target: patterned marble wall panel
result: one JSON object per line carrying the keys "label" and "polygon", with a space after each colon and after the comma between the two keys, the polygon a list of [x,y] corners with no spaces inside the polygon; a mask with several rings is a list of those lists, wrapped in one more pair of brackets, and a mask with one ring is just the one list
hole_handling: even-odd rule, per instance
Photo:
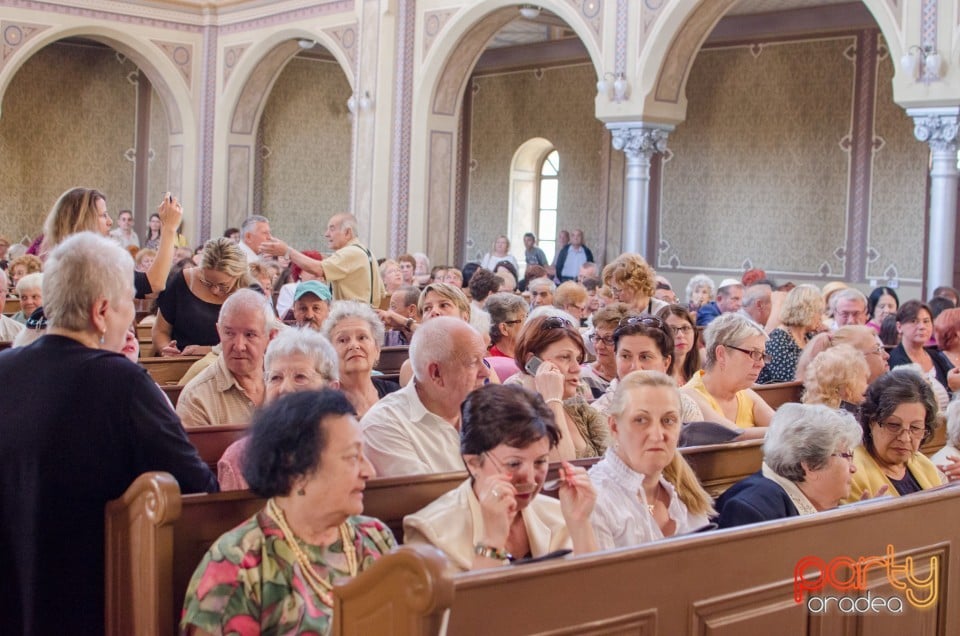
{"label": "patterned marble wall panel", "polygon": [[134,146],[136,87],[130,80],[136,77],[136,66],[110,49],[88,46],[53,44],[43,49],[26,62],[13,79],[3,98],[3,115],[0,119],[0,232],[17,239],[38,234],[47,213],[59,195],[68,188],[82,185],[100,188],[107,196],[111,212],[129,206],[132,198],[134,164],[125,156]]}
{"label": "patterned marble wall panel", "polygon": [[351,147],[351,125],[346,105],[351,86],[337,63],[296,58],[286,66],[274,85],[261,120],[263,167],[263,213],[269,216],[273,233],[303,249],[327,250],[323,236],[327,222],[332,215],[348,209]]}
{"label": "patterned marble wall panel", "polygon": [[[558,229],[583,227],[586,244],[592,248],[601,248],[605,194],[602,190],[601,146],[604,139],[603,125],[594,117],[595,73],[590,65],[575,66],[479,77],[474,82],[471,166],[467,204],[467,255],[470,259],[489,251],[496,236],[506,232],[508,227],[509,176],[512,157],[522,143],[534,137],[542,137],[552,142],[559,152],[561,168],[558,223]],[[523,247],[513,245],[511,250],[519,254]]]}
{"label": "patterned marble wall panel", "polygon": [[839,143],[850,131],[854,64],[845,54],[855,40],[846,37],[830,40],[704,50],[698,56],[687,85],[688,117],[667,140],[673,157],[664,164],[661,237],[668,247],[660,253],[659,267],[666,270],[671,267],[715,269],[739,271],[747,258],[756,266],[774,271],[816,274],[825,266],[833,276],[843,275],[843,262],[833,253],[844,246],[848,182],[848,154]]}
{"label": "patterned marble wall panel", "polygon": [[[174,196],[181,197],[183,193],[173,187],[168,178],[170,145],[168,119],[162,102],[155,90],[151,101],[150,136],[150,160],[148,176],[149,180],[148,189],[147,210],[150,214],[156,209],[165,192],[171,191]],[[198,210],[184,210],[184,230],[189,234],[189,230],[194,227],[194,218]]]}
{"label": "patterned marble wall panel", "polygon": [[892,83],[893,65],[888,56],[883,56],[878,65],[877,97],[875,115],[875,138],[880,148],[874,154],[870,223],[869,230],[867,273],[869,279],[887,280],[894,271],[895,278],[918,280],[922,277],[924,249],[925,187],[929,147],[913,138],[913,123],[904,110],[892,101]]}

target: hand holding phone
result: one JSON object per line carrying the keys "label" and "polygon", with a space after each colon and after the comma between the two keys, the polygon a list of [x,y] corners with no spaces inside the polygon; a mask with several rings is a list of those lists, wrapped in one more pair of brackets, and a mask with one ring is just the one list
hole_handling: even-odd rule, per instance
{"label": "hand holding phone", "polygon": [[534,355],[527,362],[524,367],[527,373],[528,373],[532,376],[536,376],[538,370],[543,363],[543,360],[538,357]]}

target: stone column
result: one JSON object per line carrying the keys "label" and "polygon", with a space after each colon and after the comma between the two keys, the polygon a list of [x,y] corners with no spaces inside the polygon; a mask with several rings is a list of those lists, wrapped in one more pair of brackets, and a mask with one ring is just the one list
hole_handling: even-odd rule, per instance
{"label": "stone column", "polygon": [[932,296],[932,290],[939,286],[953,286],[957,204],[958,170],[958,124],[960,120],[960,107],[906,109],[907,113],[915,122],[914,134],[919,141],[929,143],[931,150],[931,182],[929,235],[927,249],[927,297]]}
{"label": "stone column", "polygon": [[655,254],[647,254],[647,249],[650,244],[650,171],[651,159],[654,153],[666,151],[667,135],[673,130],[673,126],[633,122],[631,123],[608,123],[607,128],[611,131],[613,148],[624,152],[627,160],[626,167],[621,247],[623,252],[641,253],[648,262],[654,263]]}

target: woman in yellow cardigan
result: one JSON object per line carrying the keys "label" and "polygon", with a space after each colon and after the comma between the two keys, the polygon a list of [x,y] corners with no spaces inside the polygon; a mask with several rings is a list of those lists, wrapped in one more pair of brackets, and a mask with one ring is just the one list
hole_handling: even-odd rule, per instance
{"label": "woman in yellow cardigan", "polygon": [[936,422],[937,405],[933,391],[925,379],[912,369],[900,367],[878,378],[869,388],[860,410],[860,420],[863,431],[863,444],[854,451],[854,462],[857,468],[847,502],[861,499],[864,494],[871,496],[882,494],[881,490],[892,496],[905,495],[941,485],[942,479],[934,464],[919,451],[920,445],[932,435]]}

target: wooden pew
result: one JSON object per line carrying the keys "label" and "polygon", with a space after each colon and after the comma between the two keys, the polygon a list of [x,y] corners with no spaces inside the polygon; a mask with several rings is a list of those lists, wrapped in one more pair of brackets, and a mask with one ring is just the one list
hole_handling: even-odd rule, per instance
{"label": "wooden pew", "polygon": [[184,387],[183,385],[173,384],[161,384],[160,388],[170,400],[174,407],[176,407],[179,397]]}
{"label": "wooden pew", "polygon": [[8,295],[6,301],[4,305],[3,314],[7,316],[12,316],[21,310],[20,298]]}
{"label": "wooden pew", "polygon": [[800,381],[790,381],[792,382],[775,383],[759,385],[755,385],[751,388],[775,410],[783,403],[792,402],[800,402],[803,390],[803,383]]}
{"label": "wooden pew", "polygon": [[161,385],[173,383],[177,383],[190,367],[195,362],[202,356],[180,356],[178,357],[140,357],[139,364],[147,369],[154,381]]}
{"label": "wooden pew", "polygon": [[[897,499],[886,498],[821,514],[660,541],[652,544],[519,567],[450,575],[443,572],[444,558],[431,548],[402,547],[353,580],[335,585],[334,636],[375,634],[387,636],[485,634],[508,636],[523,634],[792,634],[898,636],[906,634],[960,634],[960,603],[950,602],[960,581],[960,552],[956,549],[955,519],[943,512],[960,506],[960,488],[950,487]],[[837,557],[885,557],[888,544],[896,551],[895,563],[902,566],[905,556],[911,556],[916,576],[937,575],[938,592],[918,591],[919,599],[933,598],[929,609],[913,608],[879,565],[867,570],[864,584],[872,598],[897,596],[904,604],[900,615],[885,612],[844,615],[834,602],[831,610],[821,615],[807,606],[808,593],[801,591],[801,602],[794,600],[794,573],[801,558],[818,557],[826,563]],[[813,582],[816,569],[801,569],[801,581]],[[829,588],[815,596],[844,596]],[[848,579],[848,570],[842,566],[835,576]]]}
{"label": "wooden pew", "polygon": [[380,357],[375,369],[380,372],[388,375],[399,374],[403,362],[407,360],[409,355],[409,346],[391,346],[381,348]]}
{"label": "wooden pew", "polygon": [[245,436],[249,431],[249,425],[227,425],[192,427],[185,429],[189,440],[198,451],[202,460],[216,473],[218,461],[228,446]]}

